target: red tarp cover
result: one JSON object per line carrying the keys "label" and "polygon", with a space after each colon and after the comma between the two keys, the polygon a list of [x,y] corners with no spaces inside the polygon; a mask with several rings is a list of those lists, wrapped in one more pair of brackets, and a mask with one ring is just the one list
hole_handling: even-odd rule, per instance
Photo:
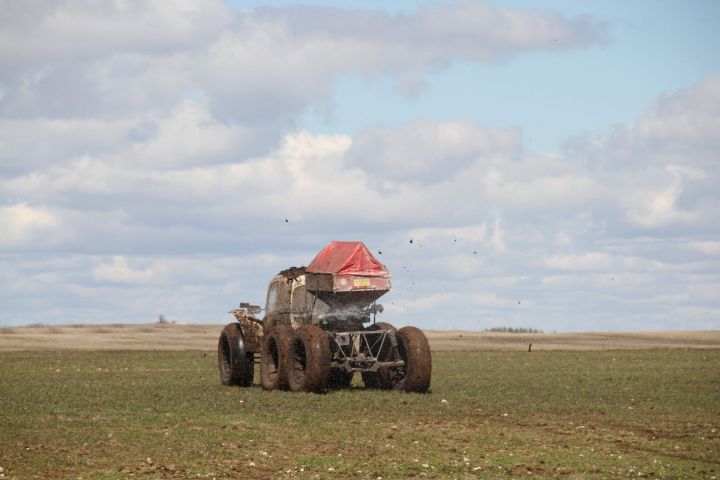
{"label": "red tarp cover", "polygon": [[333,241],[321,250],[307,267],[306,271],[310,273],[321,273],[341,275],[349,275],[375,277],[390,278],[390,273],[385,266],[376,259],[362,242],[353,242]]}

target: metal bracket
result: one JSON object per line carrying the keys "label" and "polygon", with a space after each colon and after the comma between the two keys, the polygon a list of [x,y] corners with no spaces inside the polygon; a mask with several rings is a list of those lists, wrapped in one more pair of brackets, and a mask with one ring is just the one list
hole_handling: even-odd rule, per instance
{"label": "metal bracket", "polygon": [[396,351],[397,343],[394,331],[385,330],[366,331],[337,332],[329,332],[329,336],[334,343],[337,358],[331,363],[332,367],[344,369],[349,372],[360,371],[367,371],[372,372],[376,371],[381,367],[397,367],[404,366],[405,362],[394,355],[395,360],[389,361],[380,361],[380,354],[388,344]]}

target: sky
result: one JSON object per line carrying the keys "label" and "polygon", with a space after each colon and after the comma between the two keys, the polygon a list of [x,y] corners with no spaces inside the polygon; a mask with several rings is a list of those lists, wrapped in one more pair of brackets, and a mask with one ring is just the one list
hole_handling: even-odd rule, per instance
{"label": "sky", "polygon": [[307,264],[330,240],[363,241],[393,273],[393,290],[383,297],[382,321],[425,328],[477,330],[502,326],[557,331],[720,330],[720,30],[720,4],[713,1],[359,1],[34,1],[0,2],[0,325],[155,322],[160,316],[183,323],[225,323],[233,318],[226,313],[242,301],[263,305],[268,280],[285,267]]}

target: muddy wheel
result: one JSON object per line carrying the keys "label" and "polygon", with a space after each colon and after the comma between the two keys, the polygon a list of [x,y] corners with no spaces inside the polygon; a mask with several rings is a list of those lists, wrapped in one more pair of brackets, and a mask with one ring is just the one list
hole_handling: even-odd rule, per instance
{"label": "muddy wheel", "polygon": [[223,385],[235,385],[245,387],[252,385],[254,374],[254,366],[253,353],[246,352],[245,343],[239,324],[235,323],[230,323],[224,327],[220,335],[218,343],[218,361],[220,378]]}
{"label": "muddy wheel", "polygon": [[352,382],[353,376],[353,372],[347,372],[346,370],[339,368],[331,368],[330,371],[328,381],[328,387],[332,389],[346,389],[350,387]]}
{"label": "muddy wheel", "polygon": [[280,325],[264,337],[261,352],[260,365],[261,384],[264,390],[283,389],[288,387],[287,364],[287,358],[290,347],[291,349],[292,333],[290,327],[284,325]]}
{"label": "muddy wheel", "polygon": [[394,389],[409,392],[426,393],[429,389],[430,385],[432,365],[430,348],[426,336],[420,330],[415,327],[408,326],[398,330],[398,352],[400,356],[405,362],[405,367],[391,370],[391,379]]}
{"label": "muddy wheel", "polygon": [[295,331],[287,361],[288,382],[291,392],[305,391],[322,392],[326,387],[330,371],[331,356],[327,334],[318,325],[304,325]]}
{"label": "muddy wheel", "polygon": [[[381,389],[389,389],[393,388],[390,378],[390,370],[386,367],[382,367],[376,372],[362,372],[362,378],[366,388]],[[392,360],[392,346],[388,338],[386,337],[384,346],[379,353],[378,358],[381,361],[388,361]],[[375,330],[396,331],[394,326],[385,322],[378,322],[368,328]]]}

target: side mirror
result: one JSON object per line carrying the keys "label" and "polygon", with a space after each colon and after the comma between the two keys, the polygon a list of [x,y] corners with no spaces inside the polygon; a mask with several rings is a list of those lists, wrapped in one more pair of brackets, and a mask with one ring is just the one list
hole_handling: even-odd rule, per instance
{"label": "side mirror", "polygon": [[382,304],[376,304],[375,307],[375,312],[378,313],[382,313],[384,310],[384,308]]}

